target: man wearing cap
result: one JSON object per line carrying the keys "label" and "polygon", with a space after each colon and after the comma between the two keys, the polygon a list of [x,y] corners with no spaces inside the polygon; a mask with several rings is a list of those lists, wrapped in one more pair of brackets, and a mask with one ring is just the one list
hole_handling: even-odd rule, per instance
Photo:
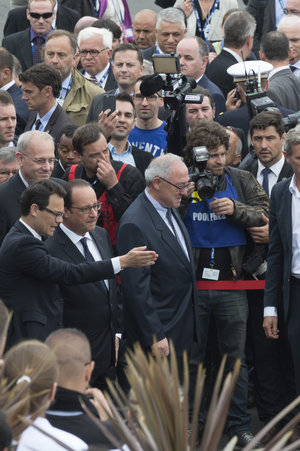
{"label": "man wearing cap", "polygon": [[292,110],[298,111],[300,108],[300,79],[294,75],[289,66],[289,41],[286,35],[278,31],[273,31],[266,34],[263,38],[261,44],[260,59],[270,63],[274,66],[269,75],[269,86],[267,94],[274,102]]}
{"label": "man wearing cap", "polygon": [[[236,128],[242,128],[247,137],[249,129],[249,122],[251,118],[248,110],[246,94],[246,82],[255,80],[258,89],[260,83],[260,89],[264,90],[268,90],[268,82],[267,78],[269,73],[273,67],[271,64],[261,61],[246,61],[235,64],[227,69],[228,73],[232,76],[237,88],[233,89],[228,95],[226,103],[227,110],[224,114],[220,114],[215,120],[224,126],[232,126]],[[295,112],[279,105],[272,105],[279,109],[283,117]]]}

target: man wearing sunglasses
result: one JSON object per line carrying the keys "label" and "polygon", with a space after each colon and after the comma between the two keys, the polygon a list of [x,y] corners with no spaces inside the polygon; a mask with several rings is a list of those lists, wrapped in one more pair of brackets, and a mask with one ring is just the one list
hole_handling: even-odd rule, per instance
{"label": "man wearing sunglasses", "polygon": [[[54,6],[54,11],[56,14],[52,19],[52,27],[55,29],[67,30],[73,33],[76,22],[79,20],[80,16],[73,8],[66,6],[55,0],[51,0],[51,2]],[[7,36],[24,30],[30,26],[30,22],[28,21],[27,14],[28,3],[26,0],[23,4],[24,6],[16,7],[10,10],[7,17],[3,32],[4,36]]]}
{"label": "man wearing sunglasses", "polygon": [[3,39],[2,45],[14,55],[18,58],[24,71],[33,65],[41,62],[41,51],[49,34],[52,29],[52,22],[55,17],[54,4],[52,0],[29,0],[27,12],[27,18],[30,23],[30,27],[20,32],[8,36]]}

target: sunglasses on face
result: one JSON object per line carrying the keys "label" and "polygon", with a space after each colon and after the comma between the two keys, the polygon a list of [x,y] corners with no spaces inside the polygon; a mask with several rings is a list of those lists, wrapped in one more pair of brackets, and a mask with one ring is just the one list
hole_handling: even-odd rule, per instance
{"label": "sunglasses on face", "polygon": [[29,14],[32,18],[36,19],[40,19],[42,17],[44,19],[48,19],[52,17],[54,13],[53,10],[52,12],[48,12],[40,14],[40,13],[33,12],[29,12]]}

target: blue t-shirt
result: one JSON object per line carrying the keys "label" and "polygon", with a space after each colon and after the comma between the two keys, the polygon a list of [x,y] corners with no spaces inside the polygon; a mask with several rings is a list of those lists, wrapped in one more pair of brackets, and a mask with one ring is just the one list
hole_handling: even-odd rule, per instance
{"label": "blue t-shirt", "polygon": [[167,145],[166,139],[167,133],[164,129],[165,123],[164,120],[160,127],[155,129],[147,130],[141,129],[136,126],[133,128],[129,135],[128,141],[134,146],[142,150],[152,153],[153,157],[157,157],[165,153]]}

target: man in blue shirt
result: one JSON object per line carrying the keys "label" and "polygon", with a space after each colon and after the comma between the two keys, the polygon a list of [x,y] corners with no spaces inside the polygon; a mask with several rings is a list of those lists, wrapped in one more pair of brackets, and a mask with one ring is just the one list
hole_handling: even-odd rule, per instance
{"label": "man in blue shirt", "polygon": [[166,123],[158,118],[159,108],[163,106],[163,99],[160,92],[147,97],[143,97],[140,91],[140,86],[143,80],[147,78],[147,76],[142,76],[137,81],[135,85],[133,99],[136,112],[136,123],[129,136],[129,140],[131,144],[146,152],[150,152],[155,157],[162,155],[164,153],[167,146],[166,139],[167,133],[165,130]]}

